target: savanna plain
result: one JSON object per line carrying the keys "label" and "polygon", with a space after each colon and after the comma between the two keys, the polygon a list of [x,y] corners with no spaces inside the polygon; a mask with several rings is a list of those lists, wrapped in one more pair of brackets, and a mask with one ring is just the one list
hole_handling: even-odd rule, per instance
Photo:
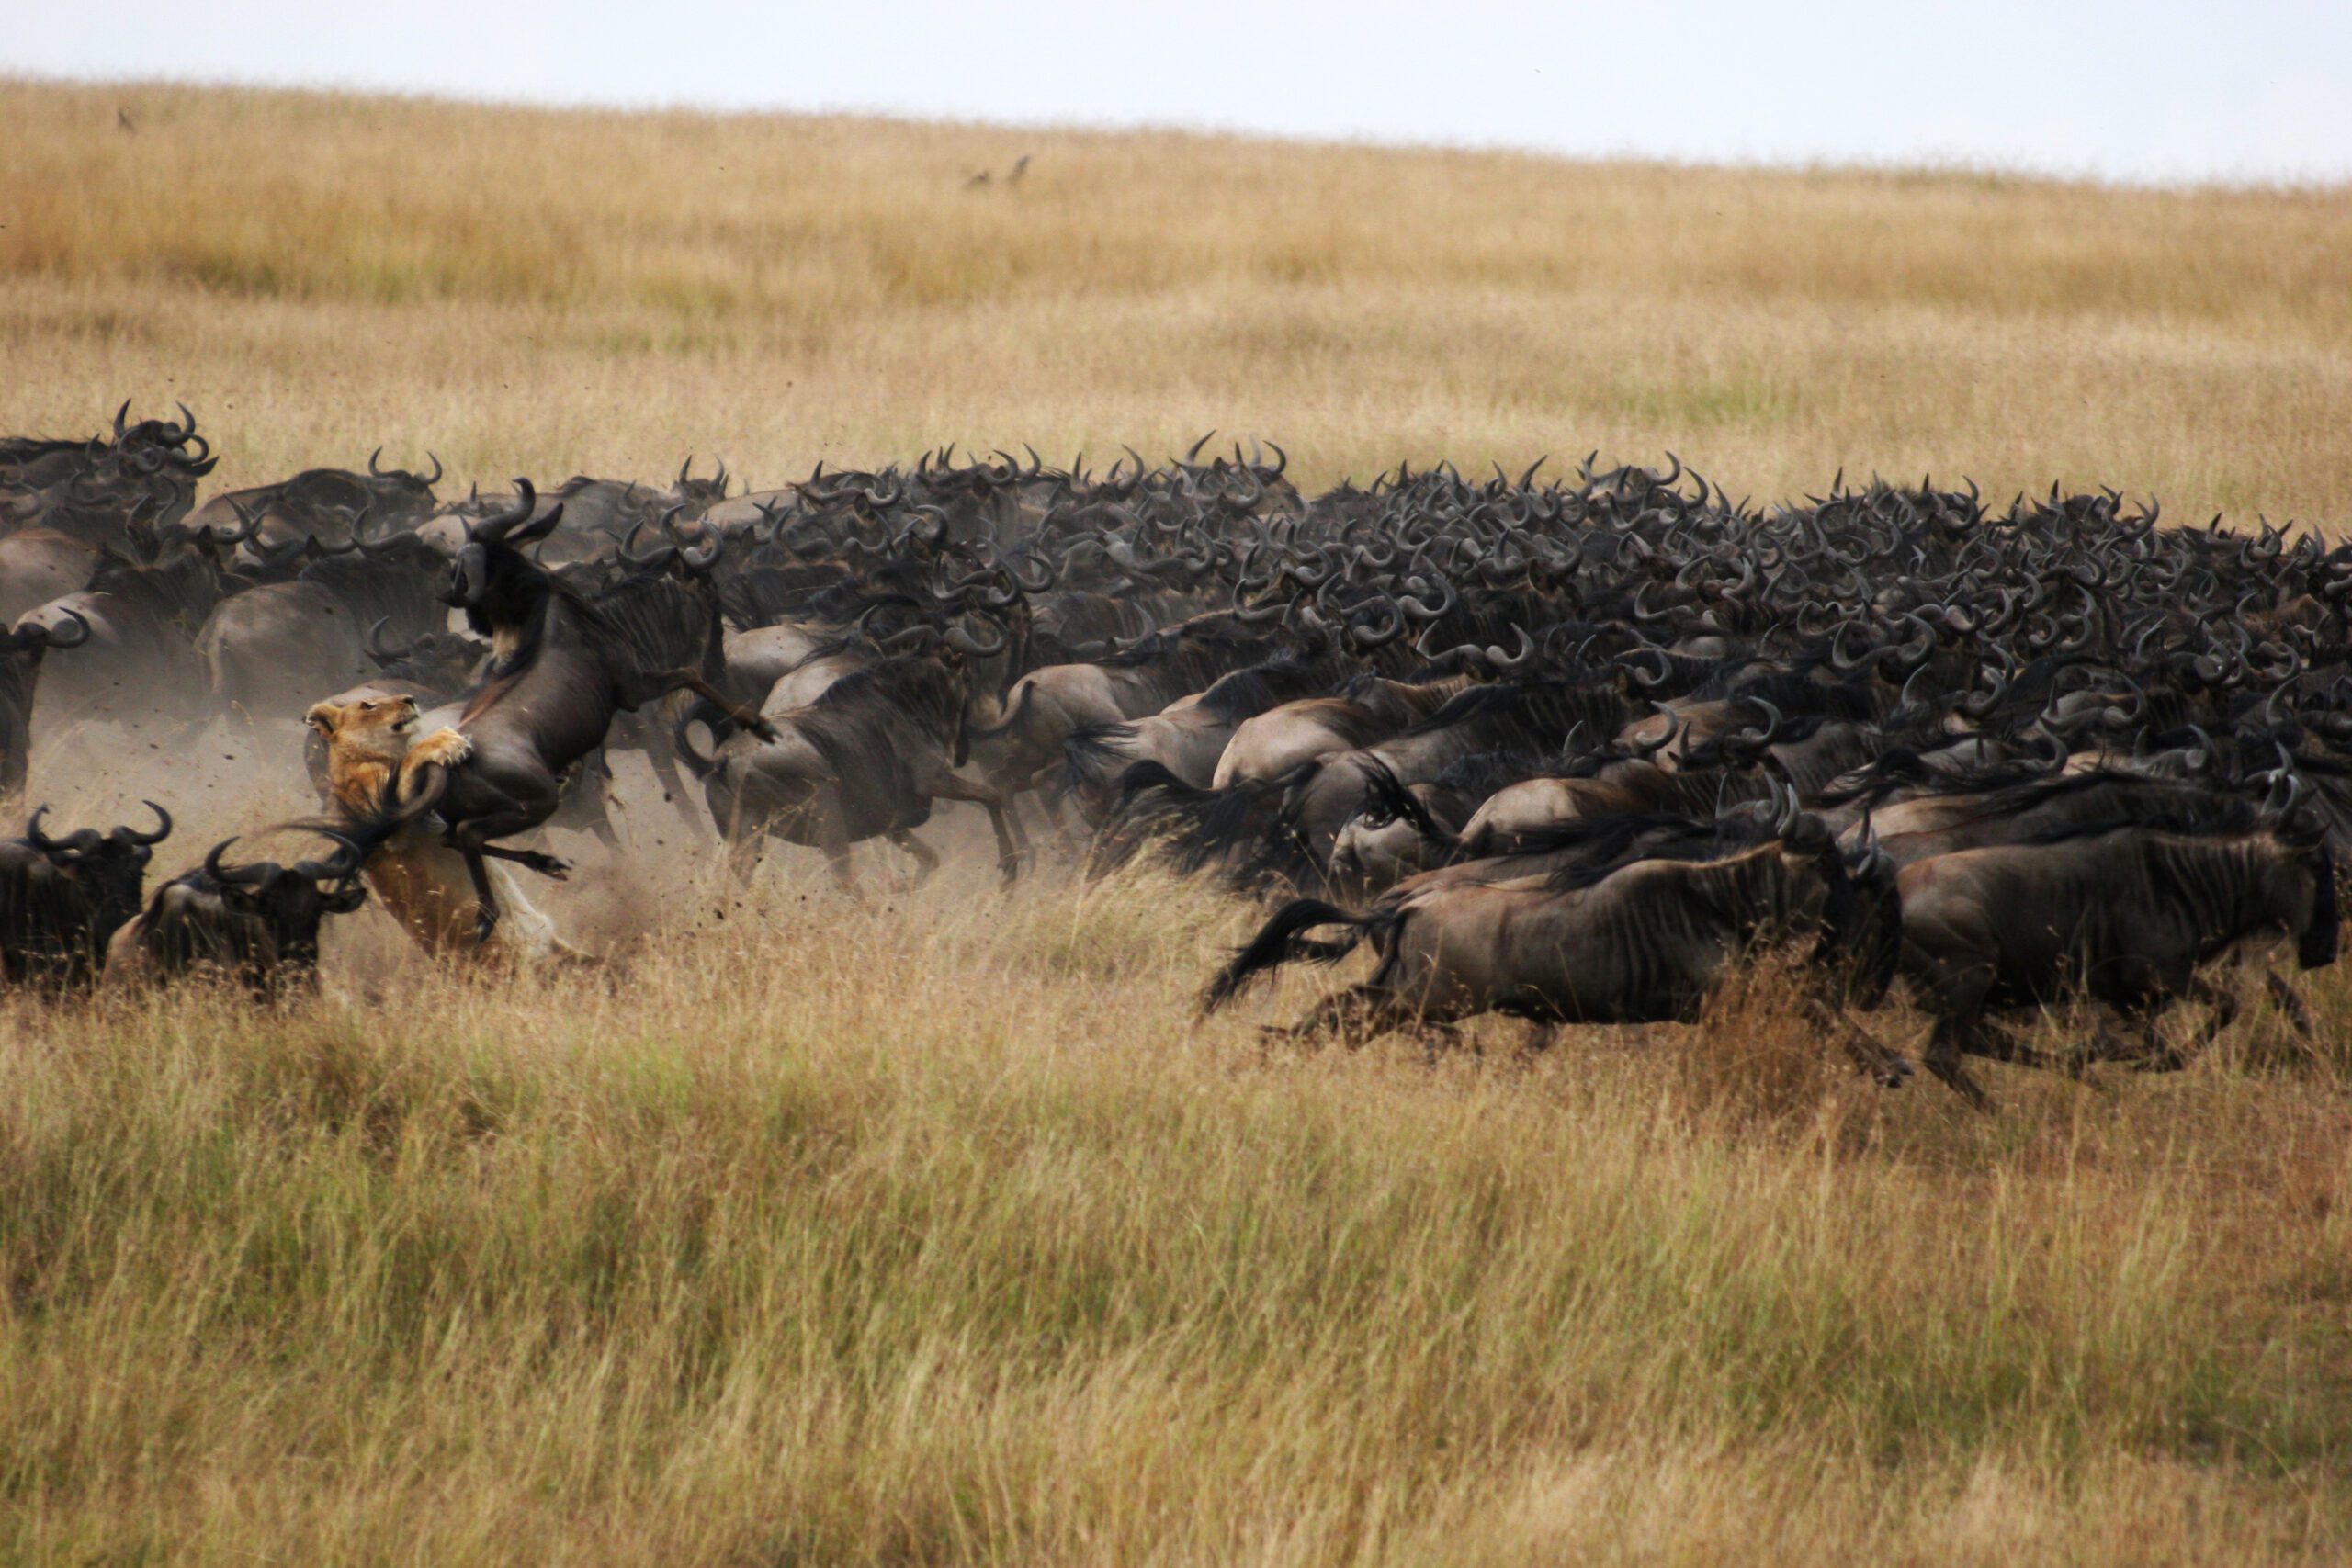
{"label": "savanna plain", "polygon": [[[2185,1074],[2072,1082],[1990,1068],[1996,1110],[1857,1083],[1758,977],[1691,1028],[1578,1031],[1531,1058],[1508,1023],[1431,1062],[1407,1042],[1309,1055],[1260,1043],[1324,975],[1197,1022],[1198,989],[1251,911],[1145,872],[1090,886],[1051,863],[1005,894],[975,852],[922,888],[847,900],[791,851],[739,891],[640,774],[623,774],[623,856],[586,844],[548,908],[612,954],[588,974],[471,981],[432,969],[373,911],[332,927],[322,997],[268,1012],[212,994],[0,1010],[0,1555],[23,1561],[776,1562],[2343,1562],[2352,1543],[2352,993],[2319,975],[2316,1047],[2256,1008]],[[1284,441],[1304,488],[1427,460],[1678,454],[1739,493],[1776,499],[1868,472],[2156,493],[2166,513],[2341,524],[2352,503],[2352,191],[2121,190],[1967,172],[1744,171],[828,118],[534,112],[380,98],[0,83],[0,429],[85,434],[123,400],[195,407],[232,485],[435,449],[456,479],[669,475],[690,451],[765,483],[944,444],[1160,457],[1213,426]],[[43,738],[32,793],[77,822],[162,798],[186,824],[161,859],[306,810],[295,716],[215,730],[193,756],[110,753],[102,734]]]}

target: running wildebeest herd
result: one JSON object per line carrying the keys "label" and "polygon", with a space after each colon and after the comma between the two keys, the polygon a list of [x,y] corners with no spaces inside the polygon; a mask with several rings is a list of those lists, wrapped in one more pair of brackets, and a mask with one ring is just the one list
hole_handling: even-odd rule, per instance
{"label": "running wildebeest herd", "polygon": [[[1470,479],[1447,464],[1304,496],[1275,446],[1149,464],[1130,450],[1103,473],[944,450],[879,472],[815,471],[797,484],[730,495],[726,470],[659,488],[601,479],[442,499],[443,471],[320,469],[198,501],[213,459],[192,418],[130,420],[92,439],[0,439],[1,791],[34,803],[33,739],[63,727],[182,739],[222,717],[307,723],[319,852],[283,865],[214,846],[150,892],[145,872],[173,821],[62,829],[40,807],[0,853],[0,954],[9,984],[54,991],[212,973],[268,997],[310,983],[323,920],[375,896],[421,946],[452,963],[582,962],[523,891],[567,865],[526,839],[552,823],[612,842],[607,755],[639,751],[690,830],[749,879],[775,845],[805,846],[853,888],[854,845],[885,839],[927,873],[939,858],[917,835],[941,800],[983,809],[1005,880],[1057,852],[1089,878],[1147,861],[1277,904],[1206,991],[1217,1008],[1271,968],[1369,950],[1375,966],[1284,1032],[1358,1040],[1496,1011],[1552,1024],[1690,1021],[1726,976],[1769,949],[1792,956],[1823,1031],[1883,1082],[1908,1070],[1860,1023],[1898,980],[1933,1021],[1926,1066],[1975,1102],[1968,1055],[2077,1070],[2098,1059],[2171,1068],[2230,1023],[2251,980],[2304,1032],[2313,1024],[2273,950],[2311,969],[2337,952],[2336,865],[2352,826],[2352,547],[2264,526],[2167,528],[2110,491],[1986,506],[1976,491],[1880,484],[1758,509],[1674,463]],[[2117,1025],[2055,1055],[2030,1048],[2019,1018],[2075,1000],[2104,1005]],[[2178,1001],[2206,1010],[2196,1037],[2168,1043],[2159,1022]]]}

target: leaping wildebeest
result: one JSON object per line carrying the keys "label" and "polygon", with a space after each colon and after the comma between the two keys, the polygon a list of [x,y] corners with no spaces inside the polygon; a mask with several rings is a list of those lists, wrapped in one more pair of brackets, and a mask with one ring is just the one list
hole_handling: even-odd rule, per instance
{"label": "leaping wildebeest", "polygon": [[413,816],[435,809],[447,825],[447,841],[463,855],[481,907],[477,938],[486,942],[499,915],[484,857],[503,858],[554,876],[568,869],[552,857],[496,843],[545,823],[558,807],[563,773],[604,744],[615,715],[682,689],[693,691],[746,729],[774,735],[757,713],[741,708],[692,669],[649,671],[640,665],[629,640],[590,604],[523,554],[520,547],[548,536],[562,519],[560,505],[535,518],[536,494],[527,479],[517,479],[514,507],[471,524],[449,570],[447,603],[464,610],[469,627],[493,645],[483,682],[467,699],[455,726],[470,745],[466,758],[438,773],[436,787],[401,808]]}

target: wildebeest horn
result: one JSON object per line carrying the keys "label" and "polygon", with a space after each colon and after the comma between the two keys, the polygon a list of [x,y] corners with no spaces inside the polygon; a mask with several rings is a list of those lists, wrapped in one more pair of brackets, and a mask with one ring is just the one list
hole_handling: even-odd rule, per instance
{"label": "wildebeest horn", "polygon": [[1432,602],[1426,602],[1410,594],[1401,595],[1396,602],[1407,616],[1416,621],[1433,622],[1450,612],[1459,602],[1459,596],[1449,580],[1441,573],[1434,576],[1435,594]]}
{"label": "wildebeest horn", "polygon": [[1483,651],[1484,657],[1490,665],[1499,671],[1512,671],[1523,669],[1534,660],[1537,647],[1523,624],[1515,624],[1511,628],[1517,647],[1515,653],[1508,654],[1498,645],[1487,645]]}
{"label": "wildebeest horn", "polygon": [[[649,525],[641,518],[630,529],[627,536],[618,543],[616,552],[624,562],[639,569],[652,569],[665,566],[679,555],[678,547],[673,544],[661,546],[641,555],[633,552],[630,547],[638,534]],[[683,508],[672,508],[660,521],[665,525]]]}
{"label": "wildebeest horn", "polygon": [[24,839],[34,847],[45,853],[87,854],[98,847],[100,836],[96,829],[85,829],[70,834],[62,840],[51,840],[41,831],[40,823],[49,807],[44,804],[34,808],[27,826]]}
{"label": "wildebeest horn", "polygon": [[266,515],[266,508],[257,512],[249,511],[241,500],[232,495],[227,498],[232,510],[239,519],[240,528],[229,535],[214,534],[210,536],[214,543],[233,547],[250,542],[257,534]]}
{"label": "wildebeest horn", "polygon": [[141,800],[143,804],[153,813],[158,822],[158,828],[152,832],[143,833],[126,825],[117,828],[116,836],[133,846],[151,847],[165,840],[173,830],[174,821],[168,811],[152,800]]}
{"label": "wildebeest horn", "polygon": [[306,860],[297,862],[290,869],[294,874],[316,882],[345,882],[358,873],[363,854],[358,844],[342,834],[321,829],[322,835],[334,842],[336,847],[328,860],[323,862]]}
{"label": "wildebeest horn", "polygon": [[369,627],[363,640],[363,650],[380,666],[396,661],[407,652],[405,649],[388,647],[381,642],[381,635],[391,617],[388,615],[378,618]]}
{"label": "wildebeest horn", "polygon": [[1186,452],[1184,461],[1189,464],[1195,461],[1200,451],[1216,433],[1213,428],[1200,437]]}
{"label": "wildebeest horn", "polygon": [[2263,817],[2274,821],[2281,821],[2292,815],[2304,792],[2303,782],[2288,768],[2282,767],[2275,772],[2272,784],[2261,808]]}
{"label": "wildebeest horn", "polygon": [[691,574],[699,575],[706,573],[715,565],[724,549],[725,536],[718,528],[704,524],[705,542],[698,547],[680,547],[679,561]]}
{"label": "wildebeest horn", "polygon": [[1050,589],[1057,574],[1057,562],[1051,559],[1032,557],[1025,559],[1036,568],[1038,575],[1035,583],[1022,570],[1023,560],[1016,559],[1011,569],[1012,575],[1022,590],[1028,594],[1042,593]]}
{"label": "wildebeest horn", "polygon": [[119,445],[126,436],[127,416],[132,400],[127,398],[120,406],[114,416],[113,428],[115,440]]}
{"label": "wildebeest horn", "polygon": [[68,639],[61,637],[59,626],[48,626],[40,628],[40,636],[51,649],[60,649],[76,648],[88,641],[92,631],[90,623],[80,612],[70,607],[61,607],[61,614],[79,627],[78,634]]}
{"label": "wildebeest horn", "polygon": [[529,479],[518,477],[514,480],[516,502],[510,510],[482,519],[469,527],[469,535],[473,541],[488,545],[497,543],[514,525],[529,519],[536,508],[536,490]]}
{"label": "wildebeest horn", "polygon": [[887,652],[894,654],[908,652],[939,640],[942,635],[937,627],[925,624],[920,624],[904,629],[878,641],[877,646]]}
{"label": "wildebeest horn", "polygon": [[1965,695],[1955,704],[1957,711],[1965,716],[1973,719],[1982,719],[1990,714],[2005,700],[2010,686],[2010,677],[2007,664],[1994,671],[1993,690],[1984,694]]}
{"label": "wildebeest horn", "polygon": [[379,461],[382,449],[381,445],[371,453],[368,462],[368,471],[371,477],[379,478],[388,477],[387,472],[379,468]]}
{"label": "wildebeest horn", "polygon": [[1382,594],[1374,604],[1385,614],[1385,619],[1369,626],[1357,624],[1347,626],[1348,638],[1360,649],[1367,651],[1386,646],[1401,637],[1408,624],[1407,617],[1392,595]]}
{"label": "wildebeest horn", "polygon": [[[1665,684],[1671,678],[1673,668],[1671,657],[1663,650],[1657,649],[1645,649],[1626,656],[1624,667],[1630,679],[1646,690],[1653,690]],[[1645,657],[1655,658],[1659,667],[1656,675],[1645,675],[1639,666],[1639,660]]]}
{"label": "wildebeest horn", "polygon": [[424,480],[427,486],[437,484],[442,478],[444,472],[441,461],[434,452],[428,451],[428,457],[433,465],[433,473]]}
{"label": "wildebeest horn", "polygon": [[1628,749],[1638,758],[1645,761],[1652,759],[1659,752],[1673,743],[1680,734],[1683,727],[1682,717],[1679,711],[1671,709],[1661,704],[1652,704],[1656,712],[1668,717],[1667,730],[1657,739],[1647,742],[1628,742]]}
{"label": "wildebeest horn", "polygon": [[237,840],[237,835],[217,843],[208,853],[203,863],[204,871],[220,884],[231,886],[261,886],[270,881],[280,871],[275,863],[259,862],[234,868],[223,865],[220,859],[227,848]]}
{"label": "wildebeest horn", "polygon": [[993,644],[983,643],[960,626],[951,626],[944,634],[948,645],[969,657],[987,658],[1003,652],[1009,644],[1009,637],[1001,633]]}

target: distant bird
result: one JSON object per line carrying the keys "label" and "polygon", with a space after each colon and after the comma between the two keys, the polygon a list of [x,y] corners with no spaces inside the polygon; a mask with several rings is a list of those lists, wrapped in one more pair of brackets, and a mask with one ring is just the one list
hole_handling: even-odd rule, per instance
{"label": "distant bird", "polygon": [[[1012,165],[1003,182],[1008,186],[1020,183],[1031,161],[1031,154],[1023,153]],[[967,176],[964,183],[964,189],[974,189],[989,186],[991,181],[991,171],[984,169]]]}
{"label": "distant bird", "polygon": [[118,106],[117,119],[119,130],[127,134],[137,134],[138,127],[126,108]]}

